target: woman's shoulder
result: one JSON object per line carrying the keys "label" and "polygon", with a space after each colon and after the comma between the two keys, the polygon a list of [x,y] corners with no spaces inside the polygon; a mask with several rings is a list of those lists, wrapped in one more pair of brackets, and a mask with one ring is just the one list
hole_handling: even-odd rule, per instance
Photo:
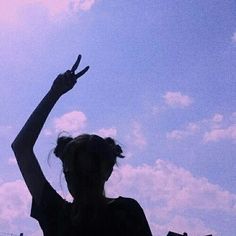
{"label": "woman's shoulder", "polygon": [[[121,227],[123,227],[126,233],[129,232],[128,236],[129,235],[146,236],[150,236],[152,235],[147,221],[146,217],[142,208],[137,200],[133,198],[119,196],[113,203],[112,202],[114,215],[115,217],[117,222],[121,223]],[[122,235],[128,235],[124,233],[123,233]]]}
{"label": "woman's shoulder", "polygon": [[142,208],[138,202],[138,201],[132,198],[120,196],[118,198],[114,199],[111,201],[110,205],[117,206],[124,208],[134,209],[138,210],[142,210]]}

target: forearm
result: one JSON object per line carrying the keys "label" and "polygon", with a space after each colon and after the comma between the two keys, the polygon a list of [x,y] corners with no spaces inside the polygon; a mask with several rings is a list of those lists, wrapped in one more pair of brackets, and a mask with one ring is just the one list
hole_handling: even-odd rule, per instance
{"label": "forearm", "polygon": [[37,139],[50,112],[60,97],[60,95],[55,92],[51,89],[49,91],[36,108],[30,116],[21,130],[17,136],[12,144],[12,147],[14,151],[21,150],[33,149],[33,147]]}
{"label": "forearm", "polygon": [[87,72],[89,68],[89,65],[79,72],[80,73],[75,74],[75,70],[76,70],[79,64],[81,59],[81,55],[79,55],[76,61],[71,70],[68,70],[64,73],[58,75],[54,81],[50,90],[36,108],[31,115],[17,136],[12,144],[12,149],[13,147],[14,152],[21,151],[19,152],[25,151],[32,150],[35,143],[50,112],[59,98],[73,88],[77,81],[77,79]]}

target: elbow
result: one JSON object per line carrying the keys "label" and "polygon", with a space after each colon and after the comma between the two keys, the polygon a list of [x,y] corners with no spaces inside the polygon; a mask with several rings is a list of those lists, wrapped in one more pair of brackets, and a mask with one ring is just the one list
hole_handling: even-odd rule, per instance
{"label": "elbow", "polygon": [[13,151],[17,150],[24,146],[23,144],[22,146],[22,143],[17,136],[11,144],[11,147]]}
{"label": "elbow", "polygon": [[18,145],[17,144],[15,140],[11,143],[11,147],[14,152],[16,150]]}
{"label": "elbow", "polygon": [[19,140],[16,139],[12,142],[11,147],[12,149],[15,154],[24,152],[25,151],[30,149],[32,148],[27,147],[29,146],[24,143],[19,141]]}
{"label": "elbow", "polygon": [[19,143],[15,141],[17,140],[14,140],[11,145],[11,147],[14,153],[16,153],[20,151],[21,148],[22,150],[22,145]]}
{"label": "elbow", "polygon": [[19,143],[17,143],[13,142],[11,145],[11,147],[14,153],[16,159],[18,160],[20,157],[20,159],[25,156],[29,155],[29,153],[33,153],[33,148],[29,148]]}

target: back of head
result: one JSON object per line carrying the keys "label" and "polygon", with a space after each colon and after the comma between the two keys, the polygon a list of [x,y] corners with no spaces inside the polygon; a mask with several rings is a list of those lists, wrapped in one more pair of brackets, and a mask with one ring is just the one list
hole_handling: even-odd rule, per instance
{"label": "back of head", "polygon": [[83,134],[73,138],[68,136],[62,136],[58,138],[56,147],[54,150],[54,154],[63,162],[63,167],[64,173],[71,170],[78,175],[95,173],[96,172],[102,174],[101,171],[107,171],[111,170],[116,162],[117,157],[124,158],[121,147],[115,143],[114,139],[109,137],[105,139],[97,135]]}
{"label": "back of head", "polygon": [[100,213],[104,212],[105,205],[104,186],[105,181],[107,181],[111,174],[116,161],[117,157],[123,158],[121,147],[115,143],[114,139],[109,137],[105,139],[97,135],[83,134],[74,138],[65,136],[58,137],[57,145],[53,153],[62,161],[64,174],[67,182],[68,188],[74,199],[74,218],[77,223],[87,219],[95,219],[99,217]]}

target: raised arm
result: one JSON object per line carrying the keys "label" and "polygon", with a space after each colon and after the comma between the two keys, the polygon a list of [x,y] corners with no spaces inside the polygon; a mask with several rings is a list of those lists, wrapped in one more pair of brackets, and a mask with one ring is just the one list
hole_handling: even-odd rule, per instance
{"label": "raised arm", "polygon": [[48,92],[33,112],[15,139],[12,144],[12,148],[15,154],[17,161],[19,167],[28,188],[31,194],[34,198],[36,202],[40,200],[42,190],[46,180],[42,172],[33,150],[35,143],[50,112],[60,97],[67,92],[73,88],[79,77],[86,73],[89,67],[84,68],[84,69],[75,75],[75,71],[79,64],[81,59],[81,55],[79,55],[76,61],[71,70],[69,70],[64,73],[57,76]]}

